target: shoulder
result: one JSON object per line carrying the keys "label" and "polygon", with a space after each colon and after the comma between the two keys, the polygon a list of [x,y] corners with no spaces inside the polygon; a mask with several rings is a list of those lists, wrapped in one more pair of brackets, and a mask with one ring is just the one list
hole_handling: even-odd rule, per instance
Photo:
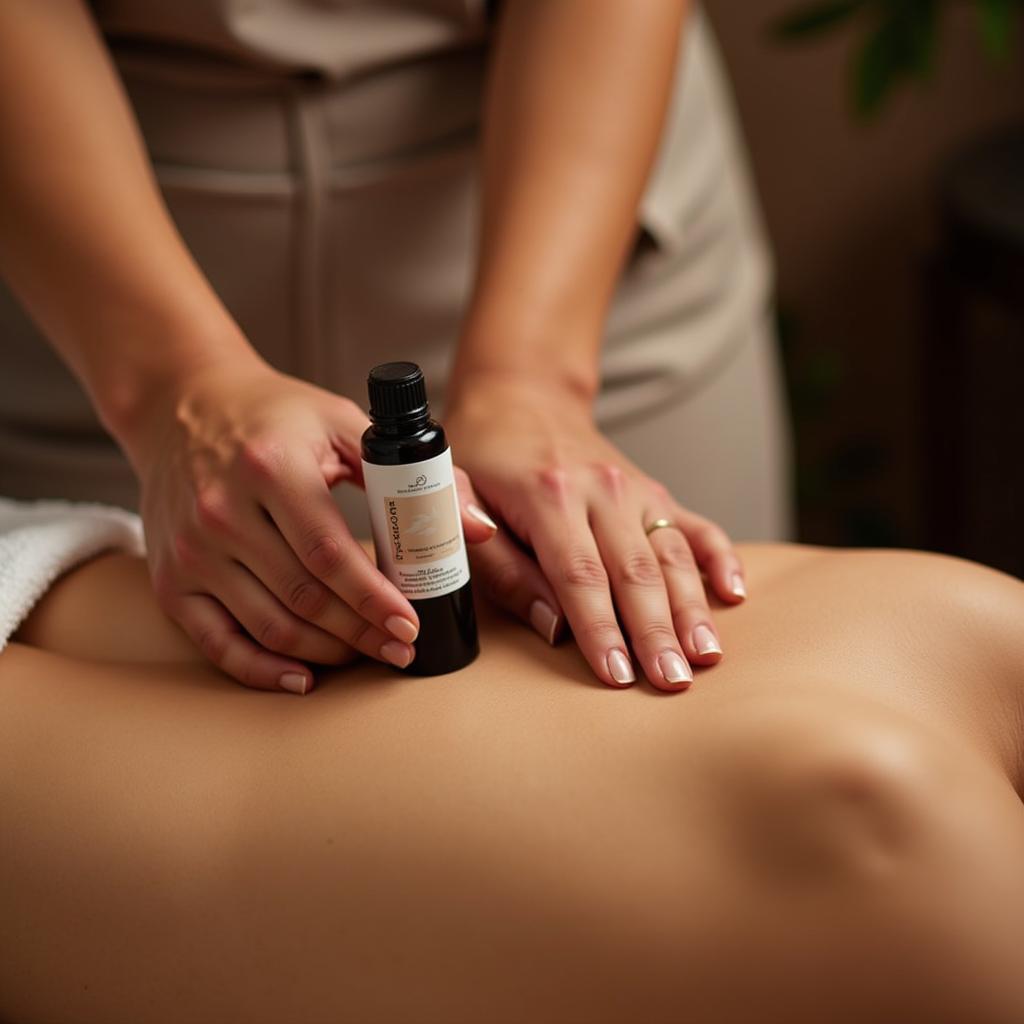
{"label": "shoulder", "polygon": [[1024,782],[1024,582],[979,563],[948,555],[900,549],[845,549],[766,544],[737,547],[748,568],[751,612],[756,600],[761,608],[756,631],[760,644],[771,642],[783,618],[800,622],[800,637],[816,666],[833,665],[853,680],[858,691],[918,719],[971,737],[1004,767],[1020,787]]}
{"label": "shoulder", "polygon": [[937,553],[906,549],[844,548],[798,544],[749,543],[736,546],[741,556],[766,583],[776,585],[799,573],[814,579],[810,582],[839,597],[841,587],[851,587],[878,600],[903,607],[907,613],[935,617],[953,616],[975,629],[977,638],[1024,658],[1024,631],[1020,626],[1024,608],[1024,582],[1008,574],[968,559]]}
{"label": "shoulder", "polygon": [[1024,691],[1024,582],[996,569],[960,557],[907,549],[852,549],[790,544],[739,544],[736,549],[747,565],[754,587],[764,587],[772,594],[785,590],[791,599],[814,608],[819,616],[838,615],[863,630],[881,618],[887,622],[886,635],[896,634],[901,646],[908,651],[926,645],[930,651],[955,659],[967,659],[975,670],[1013,675]]}

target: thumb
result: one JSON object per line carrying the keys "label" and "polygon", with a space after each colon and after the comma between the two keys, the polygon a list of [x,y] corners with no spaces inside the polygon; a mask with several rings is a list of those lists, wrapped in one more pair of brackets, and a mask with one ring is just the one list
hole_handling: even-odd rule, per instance
{"label": "thumb", "polygon": [[328,445],[320,455],[320,467],[330,489],[344,479],[358,486],[364,486],[361,463],[361,442],[363,434],[371,422],[365,412],[354,402],[342,396],[329,394],[321,408],[323,425],[327,436]]}
{"label": "thumb", "polygon": [[496,535],[499,527],[485,510],[472,485],[466,471],[457,466],[453,466],[453,473],[455,480],[465,540],[469,544],[477,544],[487,541]]}

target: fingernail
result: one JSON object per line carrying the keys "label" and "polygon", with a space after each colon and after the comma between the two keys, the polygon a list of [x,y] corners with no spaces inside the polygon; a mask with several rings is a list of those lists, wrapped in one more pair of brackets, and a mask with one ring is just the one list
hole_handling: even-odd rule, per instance
{"label": "fingernail", "polygon": [[496,531],[499,527],[494,520],[482,509],[473,503],[467,503],[467,510],[470,514]]}
{"label": "fingernail", "polygon": [[676,683],[693,680],[693,674],[685,660],[677,653],[673,651],[665,651],[658,657],[658,665],[666,681],[670,683]]}
{"label": "fingernail", "polygon": [[634,682],[636,677],[629,659],[619,649],[614,649],[607,655],[607,664],[611,675],[618,682],[623,684]]}
{"label": "fingernail", "polygon": [[721,654],[722,650],[718,641],[713,631],[706,624],[700,624],[694,628],[692,634],[694,646],[698,653],[702,655],[713,654]]}
{"label": "fingernail", "polygon": [[538,598],[531,603],[529,610],[529,618],[533,627],[550,645],[554,645],[554,637],[559,618],[547,602]]}
{"label": "fingernail", "polygon": [[407,619],[398,615],[391,615],[385,621],[385,626],[395,637],[407,643],[413,642],[418,634],[418,628],[414,623]]}
{"label": "fingernail", "polygon": [[308,691],[308,678],[301,674],[292,672],[286,672],[280,676],[279,681],[281,688],[290,692],[303,695]]}
{"label": "fingernail", "polygon": [[739,572],[733,574],[731,581],[731,592],[736,596],[742,598],[746,598],[747,594],[743,578]]}
{"label": "fingernail", "polygon": [[407,645],[396,641],[387,641],[380,647],[380,654],[389,662],[399,668],[404,668],[413,660],[414,654]]}

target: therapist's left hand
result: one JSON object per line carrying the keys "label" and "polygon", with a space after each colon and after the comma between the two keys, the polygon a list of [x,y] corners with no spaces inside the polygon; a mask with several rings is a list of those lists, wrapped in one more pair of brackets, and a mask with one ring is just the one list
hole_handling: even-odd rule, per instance
{"label": "therapist's left hand", "polygon": [[[715,524],[680,505],[661,483],[647,475],[597,430],[590,402],[564,386],[536,377],[504,373],[459,390],[443,418],[455,461],[468,472],[475,498],[502,527],[488,543],[469,549],[474,577],[482,582],[484,594],[545,633],[552,642],[566,619],[583,654],[599,679],[613,687],[629,685],[635,677],[624,631],[647,678],[657,688],[673,691],[686,688],[693,679],[689,664],[711,665],[723,656],[701,576],[702,569],[715,595],[733,605],[745,597],[743,567],[726,534]],[[645,536],[644,527],[663,517],[681,528],[660,528]],[[552,606],[556,620],[537,611],[537,597]],[[651,443],[672,444],[669,437]]]}

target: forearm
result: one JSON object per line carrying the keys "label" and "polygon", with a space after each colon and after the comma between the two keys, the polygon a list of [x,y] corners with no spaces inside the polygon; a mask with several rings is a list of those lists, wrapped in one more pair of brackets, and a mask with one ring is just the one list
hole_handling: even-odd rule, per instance
{"label": "forearm", "polygon": [[506,5],[498,32],[485,101],[482,159],[482,218],[477,275],[452,375],[451,394],[488,371],[537,373],[538,366],[590,397],[598,389],[598,355],[606,311],[635,226],[636,209],[656,153],[668,100],[686,0],[659,0],[629,5],[617,0],[517,0]]}
{"label": "forearm", "polygon": [[225,352],[254,354],[185,248],[162,202],[130,107],[99,34],[80,0],[23,1],[0,4],[0,272],[38,326],[85,386],[104,424],[123,442],[150,393],[170,376]]}

